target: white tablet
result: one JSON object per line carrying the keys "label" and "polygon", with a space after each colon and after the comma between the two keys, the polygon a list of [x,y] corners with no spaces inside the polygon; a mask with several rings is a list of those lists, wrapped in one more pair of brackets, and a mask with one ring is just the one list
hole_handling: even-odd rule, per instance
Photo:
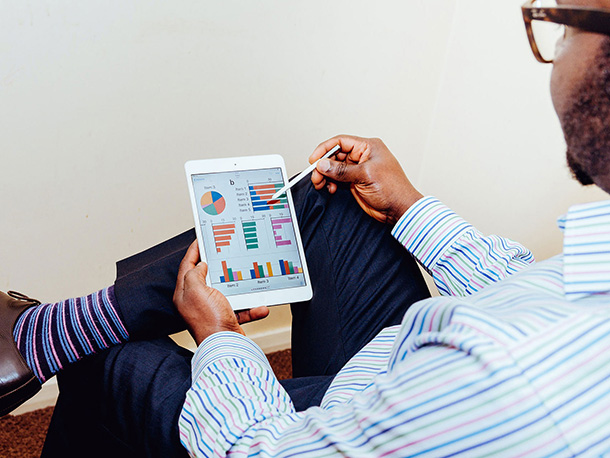
{"label": "white tablet", "polygon": [[270,200],[274,193],[282,187],[287,179],[283,158],[277,155],[243,157],[189,161],[185,166],[201,259],[208,264],[207,284],[223,293],[236,311],[263,305],[273,305],[311,300],[312,290],[302,244],[290,191],[275,200]]}

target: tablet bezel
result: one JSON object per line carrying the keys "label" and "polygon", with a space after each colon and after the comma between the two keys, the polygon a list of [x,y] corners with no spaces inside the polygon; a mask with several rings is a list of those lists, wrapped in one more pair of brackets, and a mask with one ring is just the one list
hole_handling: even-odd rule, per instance
{"label": "tablet bezel", "polygon": [[[205,249],[198,210],[199,203],[195,194],[192,175],[257,170],[275,168],[280,168],[283,180],[286,184],[288,179],[283,158],[279,155],[262,155],[260,156],[251,156],[227,158],[194,160],[185,163],[185,168],[191,205],[200,254],[202,261],[207,262],[208,256]],[[311,300],[313,294],[310,278],[291,192],[287,190],[287,199],[295,233],[299,256],[306,285],[283,288],[277,290],[258,292],[250,292],[226,296],[233,310],[242,310],[264,305],[270,306]],[[206,279],[207,285],[212,285],[209,270]]]}

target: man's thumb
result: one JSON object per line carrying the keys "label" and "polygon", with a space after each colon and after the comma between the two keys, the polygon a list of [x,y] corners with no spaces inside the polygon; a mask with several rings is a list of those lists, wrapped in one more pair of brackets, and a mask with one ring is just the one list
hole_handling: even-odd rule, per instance
{"label": "man's thumb", "polygon": [[322,159],[317,163],[316,169],[325,176],[339,182],[353,182],[357,180],[358,165],[347,164],[346,162],[340,161],[332,161],[328,159]]}

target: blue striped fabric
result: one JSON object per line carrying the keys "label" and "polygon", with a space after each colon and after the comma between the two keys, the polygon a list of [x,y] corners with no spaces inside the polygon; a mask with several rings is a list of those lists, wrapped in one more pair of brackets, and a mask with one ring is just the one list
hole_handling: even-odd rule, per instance
{"label": "blue striped fabric", "polygon": [[[610,220],[605,220],[610,204],[572,208],[562,224],[566,229],[566,248],[570,253],[535,264],[530,252],[518,244],[496,236],[485,237],[434,198],[424,198],[411,208],[394,228],[394,234],[431,273],[444,296],[423,300],[409,309],[400,325],[383,330],[341,370],[326,393],[321,406],[296,413],[289,398],[275,378],[262,352],[251,340],[235,333],[218,333],[203,341],[193,360],[193,386],[188,393],[180,419],[181,440],[193,456],[327,457],[332,456],[376,457],[438,456],[599,456],[610,452],[610,308],[606,290],[589,288],[598,281],[586,282],[587,290],[577,290],[563,281],[575,273],[579,279],[605,268],[602,255],[592,255],[584,240],[601,247],[600,233],[610,230]],[[583,235],[585,225],[593,229],[593,239]],[[587,259],[593,259],[594,265],[586,267]]]}
{"label": "blue striped fabric", "polygon": [[561,220],[560,225],[564,227],[564,277],[566,296],[570,299],[575,299],[591,294],[604,293],[610,290],[610,202],[606,201],[579,205],[571,208],[565,218]]}
{"label": "blue striped fabric", "polygon": [[505,278],[533,262],[533,255],[522,246],[509,240],[496,236],[483,237],[477,230],[436,199],[432,197],[426,197],[416,202],[396,225],[392,233],[420,262],[432,275],[441,294],[465,296],[479,290],[487,285]]}
{"label": "blue striped fabric", "polygon": [[48,303],[25,310],[18,319],[13,330],[13,337],[22,355],[39,380],[44,382],[61,369],[83,357],[128,340],[128,333],[117,312],[113,285],[84,297],[69,299],[55,303]]}

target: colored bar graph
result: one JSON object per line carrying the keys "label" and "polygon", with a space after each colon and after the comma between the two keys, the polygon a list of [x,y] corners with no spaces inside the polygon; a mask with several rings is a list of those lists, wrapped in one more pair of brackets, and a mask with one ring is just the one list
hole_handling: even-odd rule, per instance
{"label": "colored bar graph", "polygon": [[292,221],[290,217],[284,218],[271,219],[272,228],[273,230],[274,240],[277,247],[291,245],[292,243],[291,237],[292,229]]}
{"label": "colored bar graph", "polygon": [[243,280],[243,277],[241,271],[233,271],[233,269],[228,267],[226,261],[221,261],[222,268],[224,276],[220,276],[221,283],[231,282],[234,281]]}
{"label": "colored bar graph", "polygon": [[261,211],[265,211],[288,208],[287,199],[285,194],[277,199],[271,200],[272,197],[275,192],[283,187],[283,182],[275,182],[277,183],[249,184],[249,190],[252,207],[254,212]]}
{"label": "colored bar graph", "polygon": [[[253,262],[253,269],[250,270],[251,279],[273,277],[274,274],[271,262],[266,262],[265,265]],[[266,267],[267,271],[265,274],[265,268]],[[284,273],[281,274],[285,275]]]}
{"label": "colored bar graph", "polygon": [[303,273],[303,272],[302,268],[301,268],[292,264],[294,263],[283,260],[279,260],[280,269],[283,275],[285,275]]}
{"label": "colored bar graph", "polygon": [[216,248],[218,253],[222,252],[221,251],[222,247],[228,247],[231,243],[232,237],[235,233],[235,224],[231,223],[232,224],[224,224],[212,225],[212,229]]}
{"label": "colored bar graph", "polygon": [[[274,275],[274,271],[271,262],[265,262],[264,264],[260,264],[254,261],[250,270],[250,279],[261,279],[275,276],[279,274]],[[234,270],[228,266],[226,261],[221,262],[224,275],[220,276],[220,280],[222,283],[236,281],[244,279],[241,271]],[[303,271],[300,267],[292,265],[294,263],[283,260],[279,260],[280,269],[281,275],[286,275],[303,273]]]}
{"label": "colored bar graph", "polygon": [[242,221],[242,227],[243,231],[247,250],[254,249],[258,248],[259,246],[256,223],[255,221]]}

